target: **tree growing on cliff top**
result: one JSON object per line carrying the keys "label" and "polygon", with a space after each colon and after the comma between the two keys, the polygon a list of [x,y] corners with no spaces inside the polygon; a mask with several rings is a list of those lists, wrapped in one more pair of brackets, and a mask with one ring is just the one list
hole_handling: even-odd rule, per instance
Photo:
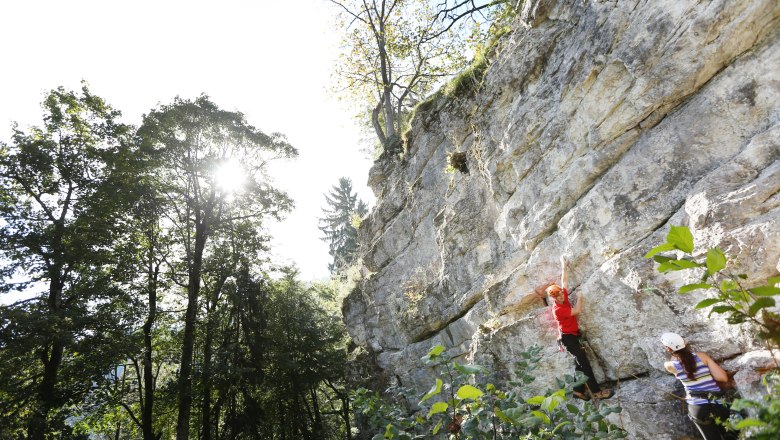
{"label": "tree growing on cliff top", "polygon": [[434,88],[466,66],[470,52],[481,42],[485,40],[492,24],[501,22],[513,8],[510,1],[502,0],[328,0],[339,8],[339,29],[344,29],[343,48],[336,70],[340,87],[361,111],[368,106],[371,114],[371,125],[382,146],[392,150],[398,143],[402,125],[411,108],[431,93]]}

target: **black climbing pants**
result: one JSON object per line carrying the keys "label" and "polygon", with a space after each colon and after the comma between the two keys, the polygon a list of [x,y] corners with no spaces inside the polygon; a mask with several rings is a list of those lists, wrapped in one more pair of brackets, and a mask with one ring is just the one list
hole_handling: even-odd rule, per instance
{"label": "black climbing pants", "polygon": [[[578,335],[567,334],[563,334],[559,342],[571,354],[575,357],[575,369],[586,375],[588,379],[587,386],[592,393],[598,392],[601,390],[596,380],[590,364],[581,344],[581,341]],[[576,392],[585,393],[586,390],[584,384],[575,388]]]}
{"label": "black climbing pants", "polygon": [[727,432],[725,428],[715,422],[715,418],[725,420],[729,418],[729,409],[721,404],[713,403],[700,405],[688,404],[689,417],[695,424],[705,440],[736,440],[738,437],[736,432]]}

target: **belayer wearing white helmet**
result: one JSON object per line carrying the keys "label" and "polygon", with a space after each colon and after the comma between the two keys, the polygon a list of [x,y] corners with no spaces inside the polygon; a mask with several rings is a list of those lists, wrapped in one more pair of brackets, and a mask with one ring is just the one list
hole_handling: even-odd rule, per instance
{"label": "belayer wearing white helmet", "polygon": [[674,358],[664,364],[666,370],[677,377],[682,383],[686,391],[689,417],[695,424],[705,440],[718,439],[737,439],[736,433],[726,431],[725,427],[717,423],[715,419],[724,420],[729,419],[729,410],[718,397],[722,395],[721,389],[717,382],[728,382],[728,375],[706,352],[693,352],[680,335],[668,332],[661,335],[661,341],[667,351]]}

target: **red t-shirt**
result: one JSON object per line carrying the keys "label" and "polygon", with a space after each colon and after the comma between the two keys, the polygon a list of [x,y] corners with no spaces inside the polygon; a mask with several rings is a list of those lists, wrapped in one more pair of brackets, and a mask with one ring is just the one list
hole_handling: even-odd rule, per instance
{"label": "red t-shirt", "polygon": [[553,303],[552,307],[553,315],[558,325],[559,331],[563,334],[567,334],[578,335],[578,322],[576,316],[572,316],[572,307],[568,297],[568,291],[563,288],[564,297],[564,301],[561,305],[553,299]]}

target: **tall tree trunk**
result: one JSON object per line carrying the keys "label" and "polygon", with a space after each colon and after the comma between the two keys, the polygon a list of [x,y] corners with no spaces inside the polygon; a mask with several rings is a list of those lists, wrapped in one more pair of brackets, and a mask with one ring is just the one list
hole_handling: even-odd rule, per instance
{"label": "tall tree trunk", "polygon": [[314,436],[320,438],[324,437],[324,428],[322,420],[321,413],[316,390],[316,386],[310,386],[310,394],[312,402],[313,414],[314,415],[313,432]]}
{"label": "tall tree trunk", "polygon": [[64,286],[62,275],[62,264],[56,264],[49,270],[50,278],[48,305],[48,313],[50,318],[54,323],[54,330],[51,335],[47,335],[51,340],[50,351],[44,348],[40,354],[44,369],[42,380],[38,388],[37,396],[28,426],[28,440],[44,440],[48,429],[47,419],[51,410],[55,405],[56,399],[55,389],[60,365],[62,361],[64,349],[64,337],[66,329],[61,328],[62,322],[60,314],[61,310],[62,294]]}
{"label": "tall tree trunk", "polygon": [[149,309],[147,317],[143,327],[144,351],[144,371],[143,375],[144,385],[144,402],[142,416],[142,431],[144,440],[155,440],[156,438],[153,428],[154,383],[153,366],[152,359],[153,355],[152,338],[152,330],[156,317],[157,289],[157,283],[159,271],[159,266],[154,267],[153,258],[154,251],[150,244],[149,257],[148,278],[148,295]]}
{"label": "tall tree trunk", "polygon": [[385,128],[384,132],[386,141],[392,141],[395,135],[395,121],[392,98],[392,73],[389,61],[389,56],[386,51],[385,40],[384,20],[379,20],[380,34],[376,36],[379,47],[380,68],[382,80],[382,98],[380,101],[385,119]]}
{"label": "tall tree trunk", "polygon": [[212,316],[213,311],[212,307],[208,307],[206,321],[206,330],[204,346],[202,384],[202,440],[211,440],[211,396],[212,392],[211,373],[212,344],[213,336]]}
{"label": "tall tree trunk", "polygon": [[343,397],[339,397],[342,403],[342,417],[345,424],[346,440],[352,440],[351,428],[351,424],[350,420],[351,414],[348,395]]}
{"label": "tall tree trunk", "polygon": [[372,124],[376,134],[380,142],[383,147],[386,143],[386,137],[382,128],[379,117],[380,113],[383,110],[384,94],[382,94],[379,102],[372,111]]}
{"label": "tall tree trunk", "polygon": [[386,141],[393,142],[396,135],[395,125],[396,121],[396,116],[393,109],[393,104],[391,100],[392,96],[391,97],[392,86],[388,84],[384,88],[384,93],[385,97],[384,102],[385,124]]}
{"label": "tall tree trunk", "polygon": [[203,366],[202,385],[202,440],[211,440],[212,425],[216,433],[216,424],[212,424],[212,412],[211,402],[213,385],[211,374],[211,369],[213,350],[214,328],[216,324],[214,314],[218,306],[221,293],[228,276],[222,273],[214,284],[210,299],[207,305],[206,328]]}
{"label": "tall tree trunk", "polygon": [[214,421],[213,425],[214,427],[215,439],[219,440],[221,436],[219,430],[221,414],[223,406],[224,401],[224,397],[221,393],[215,402],[214,409]]}
{"label": "tall tree trunk", "polygon": [[188,283],[188,302],[185,317],[185,326],[182,345],[182,356],[180,366],[178,401],[177,440],[189,440],[190,420],[192,400],[192,386],[191,377],[195,338],[195,328],[197,317],[198,302],[200,287],[203,253],[207,238],[207,228],[205,222],[196,220],[195,245],[192,264],[189,272]]}
{"label": "tall tree trunk", "polygon": [[55,336],[50,353],[42,353],[42,360],[44,363],[44,374],[40,385],[38,389],[38,393],[34,410],[28,426],[28,438],[31,440],[44,440],[48,428],[47,421],[50,410],[55,406],[55,388],[59,369],[62,360],[64,345],[61,337]]}

